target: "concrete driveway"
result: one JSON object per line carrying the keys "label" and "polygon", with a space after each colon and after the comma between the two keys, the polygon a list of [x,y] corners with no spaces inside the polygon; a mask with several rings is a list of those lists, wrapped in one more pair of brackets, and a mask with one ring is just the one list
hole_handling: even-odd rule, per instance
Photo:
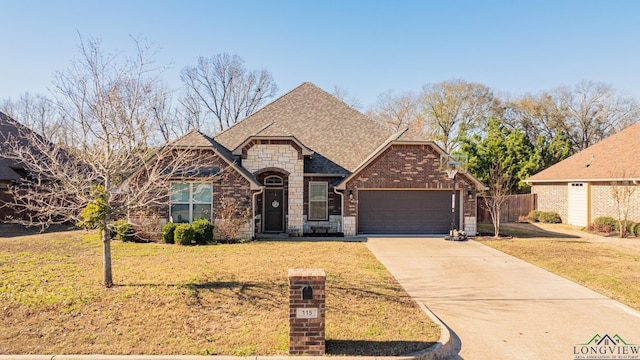
{"label": "concrete driveway", "polygon": [[[369,237],[366,245],[390,271],[412,297],[426,305],[450,328],[459,353],[454,359],[592,359],[596,356],[609,356],[601,351],[613,351],[616,359],[640,359],[640,352],[634,354],[633,346],[616,345],[604,350],[595,347],[595,341],[586,346],[596,335],[612,337],[616,334],[628,344],[636,344],[635,352],[640,350],[640,313],[604,296],[540,268],[473,241],[463,242],[446,241],[440,238],[395,237]],[[600,354],[588,354],[600,350]]]}

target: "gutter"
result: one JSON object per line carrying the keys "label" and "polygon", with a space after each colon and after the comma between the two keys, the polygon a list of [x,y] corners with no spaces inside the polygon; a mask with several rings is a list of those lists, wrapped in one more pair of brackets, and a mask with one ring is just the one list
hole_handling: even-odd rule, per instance
{"label": "gutter", "polygon": [[[263,186],[258,189],[260,190],[252,194],[252,210],[251,231],[251,238],[254,239],[256,235],[255,230],[255,216],[256,208],[257,196],[263,193],[265,189],[265,187]],[[262,222],[262,218],[261,216],[261,220]]]}
{"label": "gutter", "polygon": [[340,229],[336,229],[339,231],[337,232],[343,232],[344,224],[344,194],[341,192],[336,191],[338,190],[334,185],[333,189],[334,193],[340,196],[341,198],[341,218]]}

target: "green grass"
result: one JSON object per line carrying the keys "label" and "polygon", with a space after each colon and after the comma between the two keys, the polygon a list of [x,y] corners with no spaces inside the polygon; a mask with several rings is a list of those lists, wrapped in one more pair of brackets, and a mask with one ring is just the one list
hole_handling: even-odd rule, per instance
{"label": "green grass", "polygon": [[326,317],[327,353],[339,355],[400,355],[426,348],[439,339],[440,329],[423,313],[389,273],[361,242],[255,242],[243,244],[187,247],[161,244],[112,243],[114,287],[107,289],[102,286],[102,248],[96,233],[77,231],[0,239],[0,354],[49,354],[54,353],[238,355],[242,356],[287,354],[288,348],[288,290],[287,269],[292,268],[324,268],[327,274]]}

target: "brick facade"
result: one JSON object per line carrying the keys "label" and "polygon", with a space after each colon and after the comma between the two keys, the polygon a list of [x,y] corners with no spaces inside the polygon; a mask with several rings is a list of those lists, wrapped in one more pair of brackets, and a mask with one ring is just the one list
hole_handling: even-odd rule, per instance
{"label": "brick facade", "polygon": [[[452,181],[447,175],[439,171],[440,154],[429,144],[409,145],[396,144],[389,147],[376,159],[365,168],[353,179],[346,184],[344,217],[344,231],[346,235],[355,235],[357,228],[358,194],[358,189],[416,189],[451,190]],[[476,221],[476,189],[474,184],[464,176],[456,176],[456,188],[462,192],[463,206],[461,213],[463,228],[475,231]],[[470,191],[471,197],[467,196]]]}
{"label": "brick facade", "polygon": [[[212,213],[210,221],[214,224],[219,221],[219,211],[216,209],[220,204],[223,198],[236,200],[235,201],[240,211],[252,208],[252,193],[249,181],[238,172],[229,168],[228,164],[211,150],[201,150],[208,152],[203,155],[203,163],[208,167],[219,167],[221,170],[221,176],[207,180],[187,177],[171,180],[169,182],[176,181],[193,182],[204,181],[212,183]],[[157,237],[149,236],[151,240],[159,240],[159,235],[161,227],[165,224],[170,221],[170,208],[169,187],[167,186],[166,191],[166,195],[157,201],[157,205],[150,207],[144,214],[140,213],[136,214],[132,213],[129,214],[129,219],[140,227],[150,229],[144,232],[157,233]],[[251,220],[241,228],[239,236],[242,238],[252,238]]]}
{"label": "brick facade", "polygon": [[[339,182],[343,178],[339,177],[313,176],[304,176],[304,221],[306,225],[305,232],[311,232],[311,227],[318,226],[329,226],[330,228],[329,232],[334,233],[340,233],[343,231],[342,218],[342,197],[335,193],[333,185]],[[308,220],[309,208],[309,182],[327,182],[328,198],[328,218],[324,220]]]}
{"label": "brick facade", "polygon": [[549,184],[532,185],[531,189],[531,193],[537,195],[537,210],[544,211],[552,211],[559,214],[564,223],[568,217],[568,205],[567,201],[568,197],[568,187],[567,183],[547,183]]}
{"label": "brick facade", "polygon": [[[537,194],[537,209],[543,211],[553,211],[559,213],[564,223],[568,217],[568,183],[553,183],[551,184],[545,184],[533,185],[531,189],[532,193]],[[590,188],[590,199],[588,202],[590,206],[589,212],[590,216],[589,223],[593,222],[595,218],[603,216],[609,216],[617,219],[619,217],[617,209],[617,205],[613,197],[613,187],[611,182],[594,182],[589,184]],[[629,214],[629,219],[635,221],[640,221],[640,206],[631,206]],[[630,185],[638,189],[632,193],[632,204],[640,204],[640,188],[636,185]]]}
{"label": "brick facade", "polygon": [[[596,218],[602,216],[610,216],[617,219],[619,218],[617,205],[613,197],[613,185],[610,183],[591,183],[591,213],[592,215],[591,222]],[[629,210],[628,219],[636,222],[640,222],[640,186],[634,185],[629,186],[631,192],[631,205]]]}

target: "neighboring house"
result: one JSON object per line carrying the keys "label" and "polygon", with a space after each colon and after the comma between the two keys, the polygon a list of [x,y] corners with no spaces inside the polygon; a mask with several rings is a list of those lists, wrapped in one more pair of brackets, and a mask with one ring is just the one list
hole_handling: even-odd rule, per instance
{"label": "neighboring house", "polygon": [[640,167],[637,160],[640,153],[640,123],[629,127],[530,177],[525,181],[532,186],[532,193],[537,194],[537,209],[545,211],[554,211],[559,213],[564,223],[581,226],[585,226],[593,222],[596,217],[604,216],[619,217],[616,208],[613,192],[615,188],[619,188],[625,184],[633,191],[632,200],[629,217],[630,220],[640,221],[640,189],[634,190],[640,180]]}
{"label": "neighboring house", "polygon": [[5,157],[8,151],[7,139],[11,136],[19,139],[25,131],[31,131],[4,113],[0,112],[0,222],[5,222],[11,219],[22,218],[23,216],[15,212],[9,205],[15,202],[8,190],[10,186],[18,180],[26,176],[26,172],[23,165]]}
{"label": "neighboring house", "polygon": [[[430,141],[421,140],[404,130],[394,134],[383,128],[367,117],[311,83],[304,83],[211,139],[195,130],[172,144],[214,152],[216,160],[208,160],[204,166],[220,171],[220,176],[215,181],[203,182],[196,177],[173,180],[170,204],[160,214],[161,221],[190,222],[197,218],[210,218],[216,223],[221,198],[232,196],[241,207],[251,209],[252,217],[243,234],[251,237],[261,233],[287,233],[295,237],[310,232],[342,233],[346,235],[367,234],[447,234],[451,221],[451,180],[438,170],[442,149]],[[477,179],[466,173],[456,177],[457,198],[456,226],[474,236],[476,225],[476,192],[485,188]]]}

